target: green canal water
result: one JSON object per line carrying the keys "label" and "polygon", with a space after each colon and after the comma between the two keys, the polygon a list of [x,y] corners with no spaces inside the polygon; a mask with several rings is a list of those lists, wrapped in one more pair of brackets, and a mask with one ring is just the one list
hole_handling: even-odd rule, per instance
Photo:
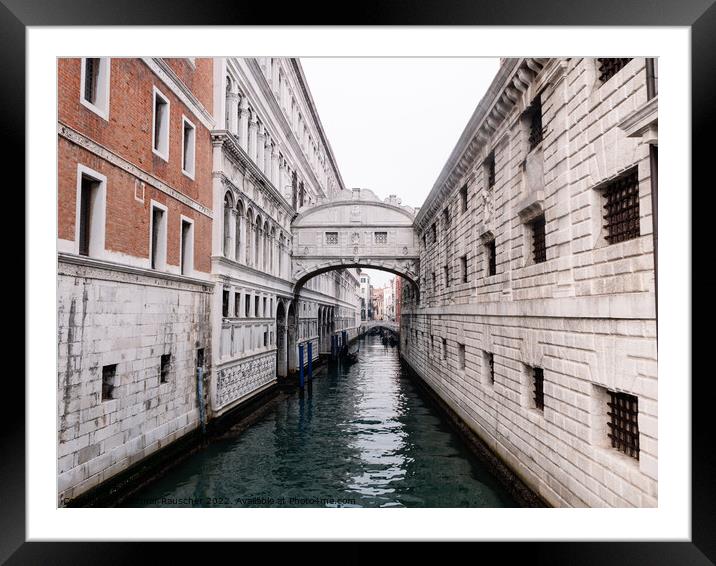
{"label": "green canal water", "polygon": [[314,379],[302,392],[297,389],[280,393],[255,422],[239,431],[230,430],[181,462],[121,505],[132,507],[513,507],[519,505],[469,450],[444,417],[417,388],[400,362],[397,348],[385,347],[377,336],[360,339],[359,362],[347,367],[325,364],[315,375]]}

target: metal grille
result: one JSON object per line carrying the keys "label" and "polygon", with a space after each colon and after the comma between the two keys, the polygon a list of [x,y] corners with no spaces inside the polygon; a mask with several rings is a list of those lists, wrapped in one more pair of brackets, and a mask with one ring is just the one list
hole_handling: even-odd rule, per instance
{"label": "metal grille", "polygon": [[546,262],[545,224],[545,220],[544,216],[540,216],[532,222],[532,230],[533,236],[532,240],[533,248],[533,259],[535,263]]}
{"label": "metal grille", "polygon": [[533,370],[534,392],[534,397],[535,407],[540,410],[544,410],[544,372],[542,368],[538,368],[534,367]]}
{"label": "metal grille", "polygon": [[84,99],[91,103],[95,103],[96,99],[96,88],[99,63],[99,58],[85,58],[85,82]]}
{"label": "metal grille", "polygon": [[487,360],[489,372],[489,375],[491,384],[495,384],[494,363],[494,354],[492,353],[487,353]]}
{"label": "metal grille", "polygon": [[532,104],[528,110],[529,122],[529,139],[530,149],[534,148],[542,141],[543,137],[542,114],[541,99],[538,95],[533,101]]}
{"label": "metal grille", "polygon": [[437,240],[437,226],[435,222],[432,226],[432,241],[434,244]]}
{"label": "metal grille", "polygon": [[618,450],[634,458],[639,459],[639,440],[638,417],[638,397],[624,393],[610,391],[610,400],[608,403],[609,408],[608,415],[611,419],[607,424],[610,430],[608,435],[611,440],[611,445]]}
{"label": "metal grille", "polygon": [[338,233],[336,232],[326,232],[326,244],[329,245],[337,245],[338,243]]}
{"label": "metal grille", "polygon": [[387,242],[387,232],[375,232],[375,243],[378,244],[386,244]]}
{"label": "metal grille", "polygon": [[496,273],[496,242],[493,238],[487,245],[488,259],[488,276],[494,276]]}
{"label": "metal grille", "polygon": [[445,265],[443,269],[444,269],[445,286],[448,287],[450,286],[450,281],[449,266]]}
{"label": "metal grille", "polygon": [[486,170],[487,174],[487,184],[488,188],[494,186],[495,182],[495,156],[493,151],[488,157],[485,163]]}
{"label": "metal grille", "polygon": [[599,68],[599,79],[603,84],[607,81],[631,61],[631,58],[598,58]]}
{"label": "metal grille", "polygon": [[464,185],[461,189],[460,193],[461,203],[461,212],[466,212],[468,207],[468,190],[467,185]]}
{"label": "metal grille", "polygon": [[605,219],[607,232],[606,239],[611,244],[639,237],[640,233],[639,220],[639,195],[638,174],[636,168],[634,170],[610,183],[604,190],[605,203],[604,205],[605,213],[603,217]]}

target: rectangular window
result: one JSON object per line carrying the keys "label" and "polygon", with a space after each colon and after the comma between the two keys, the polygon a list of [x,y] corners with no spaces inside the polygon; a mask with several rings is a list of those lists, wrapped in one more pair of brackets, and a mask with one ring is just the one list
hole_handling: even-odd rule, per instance
{"label": "rectangular window", "polygon": [[435,223],[434,222],[431,228],[432,234],[432,241],[433,243],[437,242],[437,224]]}
{"label": "rectangular window", "polygon": [[165,267],[166,255],[166,212],[157,206],[152,206],[151,225],[151,269],[162,269]]}
{"label": "rectangular window", "polygon": [[222,316],[224,317],[228,317],[229,315],[229,290],[224,289],[222,295]]}
{"label": "rectangular window", "polygon": [[169,145],[169,132],[170,104],[168,99],[155,87],[153,91],[153,151],[162,158],[168,161]]}
{"label": "rectangular window", "polygon": [[263,315],[264,317],[268,317],[267,306],[267,298],[263,298]]}
{"label": "rectangular window", "polygon": [[531,222],[532,242],[532,248],[533,262],[537,263],[546,262],[546,252],[545,229],[546,224],[544,215],[541,215]]}
{"label": "rectangular window", "polygon": [[461,213],[465,213],[467,211],[468,207],[468,188],[466,183],[460,190]]}
{"label": "rectangular window", "polygon": [[99,186],[99,182],[84,175],[81,178],[79,212],[79,255],[90,256],[90,243],[92,224],[92,218],[93,202],[96,198]]}
{"label": "rectangular window", "polygon": [[467,255],[465,255],[461,257],[461,267],[462,279],[462,283],[467,283],[468,281],[468,268]]}
{"label": "rectangular window", "polygon": [[450,286],[450,280],[449,265],[445,265],[443,269],[444,270],[444,274],[445,286],[446,288]]}
{"label": "rectangular window", "polygon": [[487,256],[487,276],[492,276],[496,275],[496,241],[497,240],[493,239],[485,244],[485,252]]}
{"label": "rectangular window", "polygon": [[109,82],[110,70],[110,58],[82,58],[81,81],[81,93],[80,100],[83,105],[104,119],[108,121],[109,109],[109,96],[110,86]]}
{"label": "rectangular window", "polygon": [[597,58],[598,64],[599,79],[602,84],[606,82],[631,61],[631,58]]}
{"label": "rectangular window", "polygon": [[609,419],[607,423],[609,430],[608,436],[611,441],[611,446],[631,457],[639,460],[639,438],[638,415],[638,397],[620,392],[609,391],[610,399],[608,403],[609,409],[608,413]]}
{"label": "rectangular window", "polygon": [[234,316],[238,318],[240,316],[241,308],[240,300],[241,296],[239,292],[234,293]]}
{"label": "rectangular window", "polygon": [[325,233],[326,239],[326,245],[337,245],[338,243],[338,232],[327,232]]}
{"label": "rectangular window", "polygon": [[537,410],[544,410],[544,373],[543,368],[532,367],[533,381],[534,405]]}
{"label": "rectangular window", "polygon": [[181,260],[180,270],[181,274],[186,275],[191,274],[193,270],[193,223],[186,220],[181,220],[181,249],[180,262]]}
{"label": "rectangular window", "polygon": [[255,317],[259,317],[259,309],[260,303],[258,295],[256,298],[255,296],[254,315]]}
{"label": "rectangular window", "polygon": [[182,163],[182,172],[193,179],[195,170],[195,126],[185,117],[183,117]]}
{"label": "rectangular window", "polygon": [[442,358],[443,360],[447,360],[448,356],[447,345],[447,340],[446,338],[442,338]]}
{"label": "rectangular window", "polygon": [[639,216],[639,188],[637,167],[633,169],[608,184],[603,190],[605,228],[607,232],[606,238],[609,244],[616,243],[639,237],[640,233]]}
{"label": "rectangular window", "polygon": [[245,317],[250,317],[250,295],[246,293],[245,298]]}
{"label": "rectangular window", "polygon": [[437,283],[436,274],[434,271],[432,274],[432,288],[434,293],[438,292],[437,291]]}
{"label": "rectangular window", "polygon": [[387,244],[387,232],[376,232],[374,233],[375,243],[378,244]]}
{"label": "rectangular window", "polygon": [[489,155],[484,163],[487,186],[489,188],[493,187],[495,183],[495,155],[493,150]]}
{"label": "rectangular window", "polygon": [[266,347],[268,346],[268,331],[264,331],[263,336],[263,346]]}
{"label": "rectangular window", "polygon": [[114,399],[113,393],[115,386],[117,364],[110,364],[112,365],[103,366],[102,371],[102,386],[101,399],[102,401]]}
{"label": "rectangular window", "polygon": [[494,363],[494,353],[484,351],[483,356],[483,366],[487,374],[487,379],[493,386],[495,382]]}
{"label": "rectangular window", "polygon": [[169,375],[171,368],[171,354],[162,354],[160,361],[160,383],[167,383]]}
{"label": "rectangular window", "polygon": [[465,345],[463,344],[458,344],[458,369],[463,370],[466,368],[465,353]]}

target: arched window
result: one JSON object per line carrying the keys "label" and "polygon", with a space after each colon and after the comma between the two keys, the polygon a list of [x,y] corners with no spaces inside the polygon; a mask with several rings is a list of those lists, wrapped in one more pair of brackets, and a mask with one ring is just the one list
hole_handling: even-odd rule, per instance
{"label": "arched window", "polygon": [[223,232],[223,253],[225,257],[228,257],[231,249],[231,216],[233,205],[233,200],[230,193],[226,192],[224,200]]}
{"label": "arched window", "polygon": [[269,264],[270,256],[270,240],[269,225],[267,221],[264,223],[263,234],[263,269],[266,273],[271,271],[270,262]]}
{"label": "arched window", "polygon": [[253,223],[254,219],[253,215],[253,211],[249,208],[247,211],[246,224],[246,246],[245,261],[246,265],[253,265],[252,246],[252,241],[255,235],[253,229]]}
{"label": "arched window", "polygon": [[260,260],[261,242],[262,237],[261,234],[262,223],[261,217],[257,215],[254,230],[255,228],[254,243],[254,267],[261,268]]}
{"label": "arched window", "polygon": [[243,244],[242,239],[241,225],[244,213],[243,209],[243,205],[240,200],[237,204],[236,212],[235,233],[235,257],[236,261],[239,261],[241,256],[241,245]]}

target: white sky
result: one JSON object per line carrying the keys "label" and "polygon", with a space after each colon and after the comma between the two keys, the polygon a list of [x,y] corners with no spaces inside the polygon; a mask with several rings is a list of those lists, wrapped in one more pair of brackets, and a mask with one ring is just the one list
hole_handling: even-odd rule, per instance
{"label": "white sky", "polygon": [[[301,58],[301,62],[322,123],[347,189],[357,187],[371,189],[382,199],[394,193],[408,206],[421,206],[473,112],[498,70],[499,58]],[[367,269],[374,286],[381,286],[394,276],[390,273]]]}

